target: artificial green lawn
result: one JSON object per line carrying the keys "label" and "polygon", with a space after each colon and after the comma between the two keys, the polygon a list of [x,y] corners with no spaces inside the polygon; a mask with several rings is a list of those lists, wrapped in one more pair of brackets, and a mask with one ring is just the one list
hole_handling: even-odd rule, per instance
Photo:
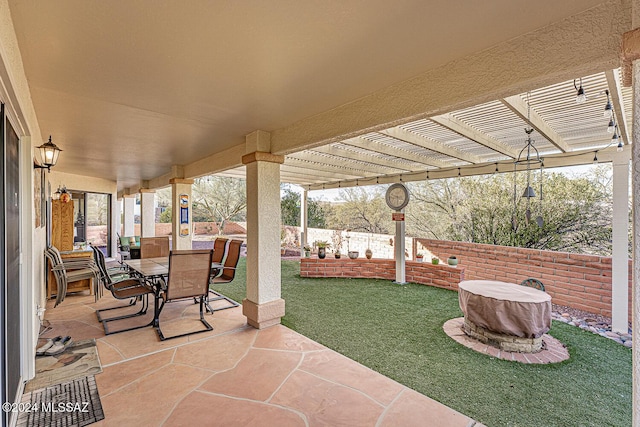
{"label": "artificial green lawn", "polygon": [[[286,301],[286,314],[282,321],[284,325],[472,418],[488,426],[631,426],[632,396],[632,361],[631,350],[600,336],[554,321],[550,334],[568,346],[571,358],[567,361],[550,365],[528,365],[500,360],[474,352],[455,342],[443,332],[442,325],[448,320],[462,315],[455,292],[416,284],[400,286],[385,280],[353,279],[309,279],[299,277],[299,261],[282,261],[282,296]],[[239,302],[246,296],[245,259],[241,258],[236,278],[231,284],[214,287]]]}

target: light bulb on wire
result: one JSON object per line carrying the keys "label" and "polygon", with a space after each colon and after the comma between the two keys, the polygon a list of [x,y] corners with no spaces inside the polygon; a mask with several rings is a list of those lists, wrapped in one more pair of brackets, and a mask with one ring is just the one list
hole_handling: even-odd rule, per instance
{"label": "light bulb on wire", "polygon": [[578,104],[582,104],[586,102],[586,95],[584,90],[582,86],[582,80],[580,77],[580,83],[579,88],[576,84],[576,80],[574,80],[574,87],[575,87],[577,91],[576,102]]}

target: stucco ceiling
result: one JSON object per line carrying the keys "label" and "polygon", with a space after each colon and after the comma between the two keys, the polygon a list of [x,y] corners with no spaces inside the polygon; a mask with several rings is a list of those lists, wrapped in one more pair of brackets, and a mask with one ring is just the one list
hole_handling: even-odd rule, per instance
{"label": "stucco ceiling", "polygon": [[282,1],[192,1],[112,0],[108,1],[64,0],[54,2],[10,0],[9,4],[26,74],[43,136],[50,135],[65,150],[56,169],[60,171],[115,180],[121,189],[168,173],[173,165],[184,165],[244,142],[244,136],[255,130],[274,131],[362,97],[423,72],[545,26],[599,4],[600,0],[526,0],[456,1],[452,0]]}

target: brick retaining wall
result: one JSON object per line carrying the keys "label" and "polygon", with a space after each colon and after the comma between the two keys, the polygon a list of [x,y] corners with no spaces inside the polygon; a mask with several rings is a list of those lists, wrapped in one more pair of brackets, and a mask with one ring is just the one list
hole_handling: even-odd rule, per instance
{"label": "brick retaining wall", "polygon": [[[416,239],[418,246],[422,245],[427,250],[442,259],[446,259],[451,255],[455,255],[459,261],[459,266],[465,268],[465,278],[469,280],[480,279],[495,280],[518,283],[529,277],[536,278],[543,282],[546,290],[552,297],[552,303],[571,307],[611,318],[612,286],[612,258],[599,256],[481,244],[425,239]],[[629,320],[631,321],[632,264],[629,260]]]}
{"label": "brick retaining wall", "polygon": [[[331,258],[320,259],[314,258],[301,258],[300,267],[300,276],[305,277],[340,277],[363,278],[395,280],[395,261],[387,259],[370,259],[360,258],[353,260],[346,258],[335,259]],[[435,265],[428,263],[406,261],[405,270],[405,277],[408,282],[424,284],[458,291],[458,283],[465,278],[465,269],[451,267],[447,265]]]}

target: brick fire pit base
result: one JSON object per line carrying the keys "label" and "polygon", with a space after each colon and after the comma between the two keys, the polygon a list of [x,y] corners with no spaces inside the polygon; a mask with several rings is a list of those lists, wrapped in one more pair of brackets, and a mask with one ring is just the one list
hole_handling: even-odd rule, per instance
{"label": "brick fire pit base", "polygon": [[450,337],[459,343],[473,350],[501,359],[529,364],[540,364],[557,363],[569,359],[569,354],[567,349],[560,341],[545,333],[541,338],[541,349],[535,353],[524,353],[517,351],[511,351],[498,348],[498,347],[471,337],[465,333],[464,328],[465,319],[461,317],[447,321],[443,326],[444,332]]}

